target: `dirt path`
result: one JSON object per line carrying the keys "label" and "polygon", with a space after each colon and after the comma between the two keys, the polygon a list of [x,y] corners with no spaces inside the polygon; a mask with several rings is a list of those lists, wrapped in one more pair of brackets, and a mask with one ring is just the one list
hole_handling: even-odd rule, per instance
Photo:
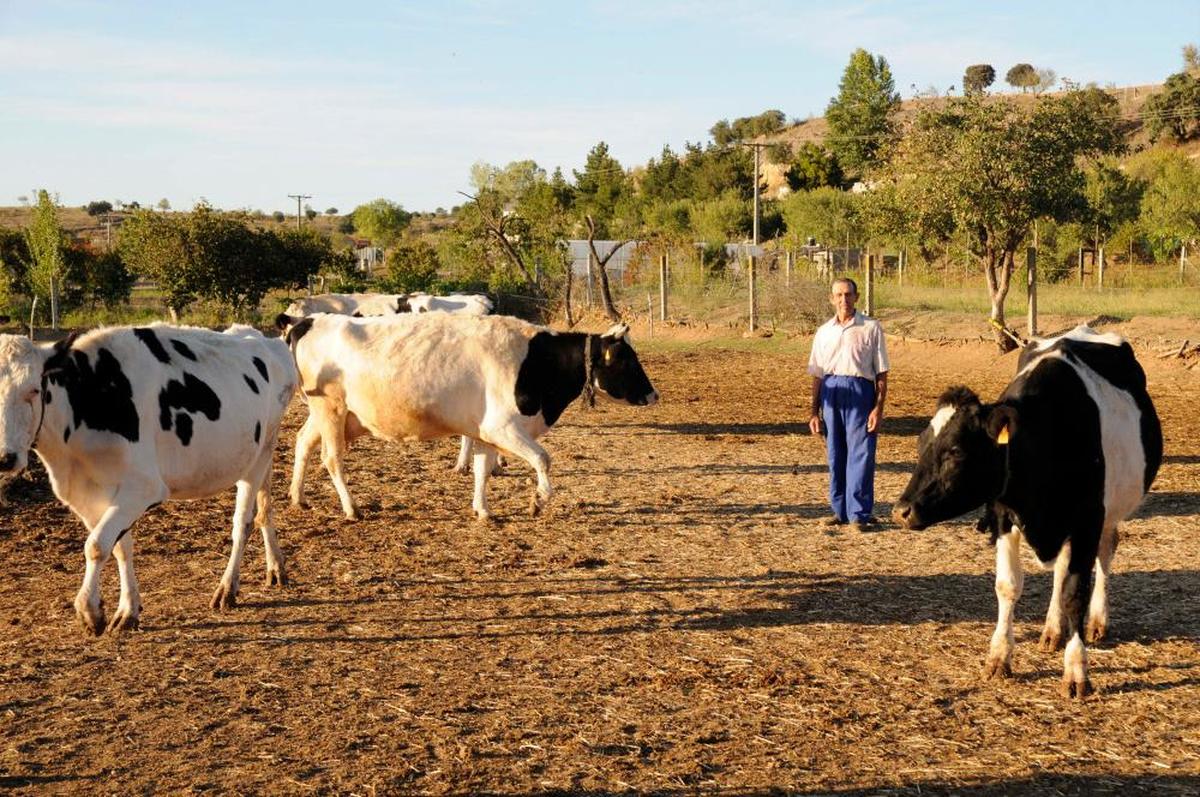
{"label": "dirt path", "polygon": [[[1200,373],[1146,355],[1151,385],[1166,431],[1167,461],[1142,512],[1125,525],[1112,588],[1112,639],[1090,652],[1098,697],[1078,706],[1058,698],[1061,657],[1036,650],[1050,582],[1025,555],[1030,576],[1019,608],[1013,680],[987,683],[979,676],[995,614],[991,549],[969,520],[914,534],[891,527],[875,534],[826,533],[823,451],[802,425],[807,401],[802,355],[704,351],[643,356],[665,402],[654,408],[573,407],[547,439],[557,492],[548,516],[524,515],[532,485],[519,464],[492,484],[497,523],[482,526],[469,519],[470,479],[449,474],[456,443],[356,446],[349,460],[350,483],[366,514],[358,524],[341,520],[328,480],[315,468],[308,483],[314,509],[280,511],[281,539],[294,585],[284,591],[261,588],[261,541],[250,544],[239,609],[215,615],[206,606],[225,562],[232,498],[164,506],[135,526],[144,629],[123,639],[84,640],[70,605],[81,578],[83,528],[39,484],[19,483],[0,519],[0,554],[7,571],[0,593],[0,789],[85,793],[521,793],[647,791],[669,794],[890,791],[958,794],[1196,792],[1200,787],[1200,437],[1194,431]],[[956,380],[994,397],[1015,364],[983,345],[893,344],[893,402],[879,450],[881,515],[904,485],[920,431],[941,388]],[[289,416],[283,452],[303,418],[298,404]],[[277,466],[276,495],[282,495],[290,451]],[[107,604],[115,605],[116,571],[105,574]]]}

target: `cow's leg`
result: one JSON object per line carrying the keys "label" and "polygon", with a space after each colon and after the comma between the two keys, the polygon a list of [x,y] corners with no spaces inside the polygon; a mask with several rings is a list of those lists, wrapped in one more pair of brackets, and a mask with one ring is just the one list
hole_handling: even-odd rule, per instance
{"label": "cow's leg", "polygon": [[1097,564],[1095,570],[1095,582],[1089,606],[1086,639],[1087,643],[1097,643],[1106,636],[1108,625],[1108,603],[1107,586],[1112,560],[1118,544],[1118,530],[1115,525],[1105,530],[1101,537],[1097,554]]}
{"label": "cow's leg", "polygon": [[227,566],[210,602],[211,608],[215,610],[235,608],[240,578],[240,568],[252,521],[256,512],[256,499],[257,485],[254,481],[245,479],[237,482],[237,495],[233,517],[231,551]]}
{"label": "cow's leg", "polygon": [[321,436],[318,423],[315,417],[315,398],[310,405],[310,411],[308,417],[297,435],[292,479],[289,491],[289,495],[292,505],[306,507],[303,492],[308,460]]}
{"label": "cow's leg", "polygon": [[523,430],[509,424],[480,432],[483,439],[498,448],[508,451],[527,462],[537,473],[537,488],[531,503],[531,513],[535,515],[539,513],[546,502],[552,495],[552,489],[549,479],[550,458],[547,452]]}
{"label": "cow's leg", "polygon": [[491,446],[481,442],[475,442],[473,446],[474,474],[474,489],[472,507],[478,520],[487,520],[490,516],[487,502],[486,489],[487,482],[495,466],[497,455],[496,449]]}
{"label": "cow's leg", "polygon": [[461,437],[459,455],[452,469],[455,473],[466,474],[470,467],[472,455],[472,439],[465,435]]}
{"label": "cow's leg", "polygon": [[275,443],[277,432],[265,447],[262,455],[265,459],[266,463],[256,494],[257,515],[255,521],[261,531],[263,537],[266,575],[265,582],[268,586],[287,586],[287,580],[283,555],[279,547],[274,520],[273,500],[271,494],[271,483]]}
{"label": "cow's leg", "polygon": [[340,501],[344,515],[351,520],[359,520],[359,513],[349,492],[345,480],[343,468],[344,457],[347,449],[346,434],[346,417],[345,413],[337,414],[330,412],[323,415],[321,425],[322,453],[323,463],[331,478]]}
{"label": "cow's leg", "polygon": [[1007,677],[1011,675],[1011,656],[1014,639],[1013,626],[1013,612],[1023,590],[1023,573],[1020,557],[1020,532],[1015,530],[999,537],[996,542],[996,569],[995,590],[998,601],[998,620],[991,642],[985,666],[985,676],[989,678],[996,676]]}
{"label": "cow's leg", "polygon": [[1064,655],[1064,669],[1062,681],[1062,691],[1066,697],[1084,698],[1092,690],[1087,674],[1087,660],[1083,634],[1092,585],[1092,572],[1095,562],[1100,533],[1092,532],[1094,536],[1089,538],[1076,532],[1072,539],[1071,553],[1063,589],[1063,608],[1067,622],[1068,640]]}
{"label": "cow's leg", "polygon": [[1071,553],[1070,541],[1066,541],[1060,551],[1054,565],[1052,593],[1040,641],[1040,649],[1045,652],[1054,652],[1062,644],[1064,632],[1064,619],[1062,614],[1063,588]]}
{"label": "cow's leg", "polygon": [[[116,545],[140,516],[151,506],[166,497],[164,489],[153,490],[148,487],[140,488],[127,485],[119,488],[111,504],[102,513],[90,531],[84,546],[85,560],[85,574],[74,604],[77,616],[86,632],[98,636],[105,630],[105,615],[100,593],[100,586],[103,567]],[[125,560],[132,579],[133,569],[131,556]]]}
{"label": "cow's leg", "polygon": [[107,632],[118,634],[138,628],[141,608],[140,593],[133,565],[133,535],[131,531],[121,536],[113,551],[117,562],[120,580],[120,594],[118,606],[107,627]]}

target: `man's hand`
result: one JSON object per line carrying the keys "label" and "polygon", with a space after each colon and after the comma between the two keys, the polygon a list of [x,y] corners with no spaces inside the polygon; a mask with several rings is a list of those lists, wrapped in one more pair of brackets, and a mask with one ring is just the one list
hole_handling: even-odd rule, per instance
{"label": "man's hand", "polygon": [[820,418],[817,413],[813,413],[810,418],[809,425],[810,431],[813,436],[820,436],[821,432],[820,427]]}
{"label": "man's hand", "polygon": [[878,428],[883,416],[883,411],[881,407],[876,406],[870,413],[867,420],[867,431],[870,433],[874,433]]}

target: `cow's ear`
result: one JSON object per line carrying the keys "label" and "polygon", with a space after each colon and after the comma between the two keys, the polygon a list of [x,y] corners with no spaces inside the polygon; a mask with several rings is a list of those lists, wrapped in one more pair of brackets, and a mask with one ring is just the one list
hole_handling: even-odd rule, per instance
{"label": "cow's ear", "polygon": [[285,330],[290,326],[296,323],[300,319],[291,317],[285,313],[281,313],[276,317],[275,322],[276,328],[281,331]]}
{"label": "cow's ear", "polygon": [[51,352],[44,365],[44,371],[48,372],[60,369],[68,360],[68,355],[70,350],[74,343],[82,333],[76,331],[57,341],[53,345]]}
{"label": "cow's ear", "polygon": [[603,335],[603,337],[616,339],[617,340],[623,339],[629,334],[629,326],[623,322],[615,324],[606,331]]}
{"label": "cow's ear", "polygon": [[998,404],[990,409],[986,418],[986,429],[990,438],[999,445],[1007,445],[1012,437],[1018,430],[1018,414],[1016,409],[1010,405]]}

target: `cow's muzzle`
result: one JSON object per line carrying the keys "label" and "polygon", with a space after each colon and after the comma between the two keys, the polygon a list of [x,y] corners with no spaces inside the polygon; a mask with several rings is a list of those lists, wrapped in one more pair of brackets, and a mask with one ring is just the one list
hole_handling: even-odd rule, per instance
{"label": "cow's muzzle", "polygon": [[927,525],[922,521],[915,508],[911,503],[900,501],[894,506],[892,514],[893,520],[900,525],[909,530],[923,530]]}
{"label": "cow's muzzle", "polygon": [[653,390],[643,398],[639,403],[640,405],[647,406],[651,406],[657,403],[660,397],[659,393],[655,390]]}

